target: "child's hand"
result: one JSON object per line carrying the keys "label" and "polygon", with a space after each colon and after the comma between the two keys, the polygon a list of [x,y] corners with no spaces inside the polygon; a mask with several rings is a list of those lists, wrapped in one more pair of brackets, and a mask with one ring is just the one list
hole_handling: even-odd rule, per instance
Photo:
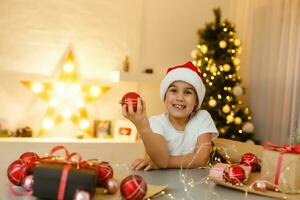
{"label": "child's hand", "polygon": [[142,129],[146,126],[148,125],[148,118],[147,118],[145,102],[140,98],[138,98],[137,107],[137,109],[135,113],[134,111],[132,103],[133,102],[129,102],[127,106],[125,103],[122,107],[122,110],[123,116],[130,120],[130,121],[134,123],[137,128],[138,129]]}
{"label": "child's hand", "polygon": [[159,169],[151,160],[141,159],[136,159],[132,164],[131,166],[132,170],[140,170],[144,169],[142,170],[147,171],[153,169]]}

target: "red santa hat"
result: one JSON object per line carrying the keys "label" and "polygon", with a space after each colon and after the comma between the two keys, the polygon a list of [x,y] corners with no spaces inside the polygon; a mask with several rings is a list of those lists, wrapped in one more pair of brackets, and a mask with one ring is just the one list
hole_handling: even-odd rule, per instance
{"label": "red santa hat", "polygon": [[205,92],[205,87],[203,82],[202,81],[203,78],[200,72],[195,65],[191,62],[188,62],[183,65],[168,68],[167,72],[165,76],[160,85],[160,97],[162,101],[164,101],[166,92],[170,85],[175,81],[183,81],[188,83],[192,85],[194,88],[197,94],[199,106],[200,106],[204,98]]}

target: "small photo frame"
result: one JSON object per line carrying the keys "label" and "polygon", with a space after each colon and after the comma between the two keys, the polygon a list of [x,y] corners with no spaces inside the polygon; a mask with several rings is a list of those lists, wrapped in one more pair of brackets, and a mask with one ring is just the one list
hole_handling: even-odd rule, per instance
{"label": "small photo frame", "polygon": [[112,138],[113,136],[112,132],[111,131],[111,121],[109,120],[95,120],[94,123],[94,137],[101,138]]}
{"label": "small photo frame", "polygon": [[137,139],[137,130],[134,124],[128,120],[118,120],[115,122],[114,131],[114,137],[116,141],[131,142],[135,142]]}

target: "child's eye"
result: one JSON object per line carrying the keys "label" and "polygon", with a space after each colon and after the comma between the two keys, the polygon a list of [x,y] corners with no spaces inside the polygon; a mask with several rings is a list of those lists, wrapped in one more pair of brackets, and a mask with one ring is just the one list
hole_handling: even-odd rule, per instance
{"label": "child's eye", "polygon": [[171,89],[168,91],[172,92],[176,92],[176,89]]}
{"label": "child's eye", "polygon": [[188,95],[192,94],[192,91],[185,91],[185,94],[189,94]]}

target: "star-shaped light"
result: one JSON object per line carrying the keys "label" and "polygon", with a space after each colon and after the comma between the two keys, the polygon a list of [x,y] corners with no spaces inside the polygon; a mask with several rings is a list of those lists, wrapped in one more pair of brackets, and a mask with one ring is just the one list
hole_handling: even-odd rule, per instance
{"label": "star-shaped light", "polygon": [[40,129],[40,136],[44,135],[48,131],[54,128],[54,126],[58,124],[64,120],[71,120],[79,129],[92,136],[92,128],[86,107],[86,103],[88,103],[98,98],[103,94],[111,88],[105,87],[93,84],[88,84],[80,83],[78,79],[78,68],[75,61],[73,52],[70,47],[61,63],[59,77],[57,81],[53,82],[24,81],[21,82],[28,87],[36,94],[48,102],[48,107]]}

